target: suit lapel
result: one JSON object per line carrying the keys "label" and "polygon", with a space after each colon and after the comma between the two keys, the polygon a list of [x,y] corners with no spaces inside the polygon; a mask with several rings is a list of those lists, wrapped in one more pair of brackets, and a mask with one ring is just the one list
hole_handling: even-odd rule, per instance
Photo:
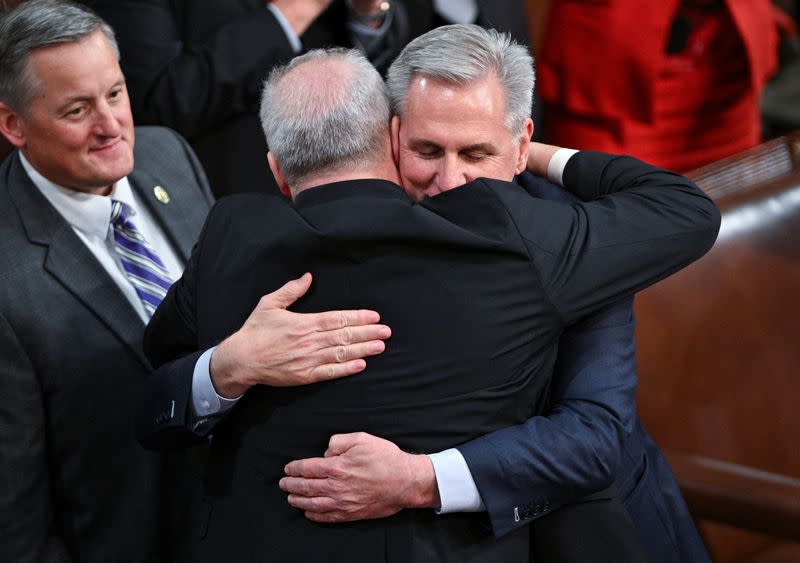
{"label": "suit lapel", "polygon": [[8,186],[10,196],[18,210],[28,238],[32,243],[49,247],[43,268],[56,279],[103,322],[116,337],[127,345],[131,351],[145,366],[149,366],[142,349],[141,343],[144,326],[138,315],[108,274],[70,226],[40,192],[25,173],[17,156],[13,154]]}
{"label": "suit lapel", "polygon": [[[128,177],[131,187],[158,223],[184,264],[188,261],[192,246],[197,235],[196,215],[187,206],[188,202],[184,196],[186,191],[175,186],[162,185],[152,174],[135,169]],[[161,194],[161,200],[157,196],[157,192]],[[169,198],[166,202],[163,193]]]}

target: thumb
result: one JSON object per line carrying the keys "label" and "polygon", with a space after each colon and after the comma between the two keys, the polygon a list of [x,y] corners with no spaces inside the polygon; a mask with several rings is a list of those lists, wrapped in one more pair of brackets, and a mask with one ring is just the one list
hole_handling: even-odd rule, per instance
{"label": "thumb", "polygon": [[310,287],[312,280],[312,276],[309,272],[298,278],[288,282],[278,289],[273,292],[263,296],[259,303],[259,308],[266,309],[286,309],[307,292]]}
{"label": "thumb", "polygon": [[324,457],[333,457],[344,453],[358,443],[361,433],[350,433],[346,434],[338,434],[331,436],[328,447],[324,454]]}

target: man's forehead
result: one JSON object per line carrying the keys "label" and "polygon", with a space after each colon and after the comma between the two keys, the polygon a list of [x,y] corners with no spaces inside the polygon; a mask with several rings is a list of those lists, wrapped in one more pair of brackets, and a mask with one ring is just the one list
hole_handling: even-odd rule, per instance
{"label": "man's forehead", "polygon": [[41,47],[32,51],[29,56],[29,69],[35,79],[43,90],[41,94],[45,95],[52,100],[63,100],[76,97],[87,97],[94,94],[97,87],[110,88],[125,81],[115,53],[107,39],[101,32],[96,32],[99,36],[92,34],[77,42],[63,43]]}
{"label": "man's forehead", "polygon": [[414,78],[409,88],[401,117],[412,120],[418,117],[446,122],[464,119],[483,120],[497,120],[504,123],[506,111],[505,95],[499,81],[493,75],[465,85],[449,83],[423,76]]}
{"label": "man's forehead", "polygon": [[419,103],[409,103],[404,113],[398,117],[401,137],[411,147],[417,149],[434,146],[452,148],[460,151],[496,149],[510,140],[510,134],[505,126],[505,113],[491,109],[491,105],[481,107],[464,100],[450,104],[437,99],[427,99],[421,98]]}

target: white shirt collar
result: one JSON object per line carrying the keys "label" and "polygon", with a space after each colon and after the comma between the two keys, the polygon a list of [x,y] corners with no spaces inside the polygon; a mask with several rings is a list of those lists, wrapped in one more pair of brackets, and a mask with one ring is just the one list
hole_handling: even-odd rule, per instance
{"label": "white shirt collar", "polygon": [[87,235],[105,239],[108,234],[111,212],[111,198],[118,200],[127,205],[131,216],[135,218],[137,211],[137,206],[127,177],[123,177],[114,184],[109,196],[98,195],[80,192],[59,186],[41,175],[20,152],[19,156],[23,167],[34,184],[70,225]]}

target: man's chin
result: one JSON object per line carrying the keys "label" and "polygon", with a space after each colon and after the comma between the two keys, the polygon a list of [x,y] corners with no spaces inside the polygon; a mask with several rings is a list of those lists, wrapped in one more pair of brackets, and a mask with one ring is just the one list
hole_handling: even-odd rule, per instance
{"label": "man's chin", "polygon": [[112,184],[122,178],[129,175],[133,171],[134,164],[132,152],[127,154],[122,154],[110,159],[101,159],[95,160],[96,165],[92,167],[96,172],[95,179],[105,184],[111,183]]}
{"label": "man's chin", "polygon": [[110,191],[111,186],[121,179],[129,175],[132,170],[132,166],[128,167],[116,167],[97,174],[85,182],[82,186],[75,188],[79,191],[103,195],[107,195]]}

